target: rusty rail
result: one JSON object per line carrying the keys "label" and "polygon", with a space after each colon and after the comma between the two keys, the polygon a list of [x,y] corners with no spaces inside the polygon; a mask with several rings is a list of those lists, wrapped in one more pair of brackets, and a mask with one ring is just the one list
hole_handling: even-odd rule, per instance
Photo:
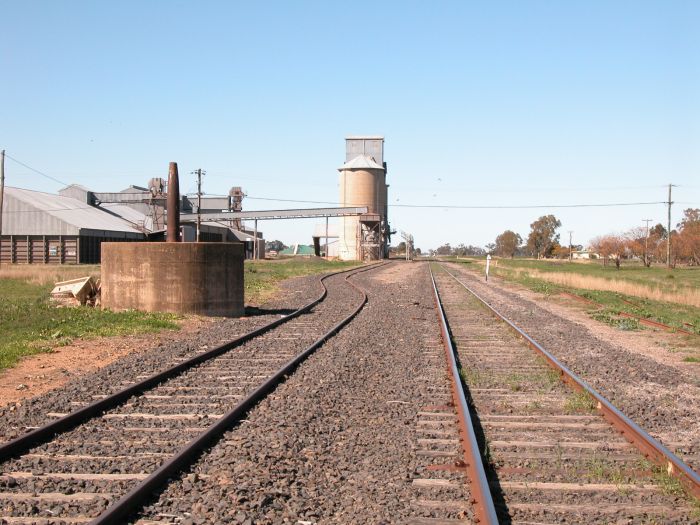
{"label": "rusty rail", "polygon": [[700,497],[700,475],[693,470],[672,452],[635,423],[591,386],[571,371],[531,337],[487,302],[466,284],[441,264],[442,269],[489,309],[494,315],[505,323],[527,342],[529,346],[542,356],[548,364],[558,372],[562,381],[578,391],[583,391],[590,395],[596,402],[598,411],[633,445],[649,460],[664,468],[668,474],[678,479],[694,497]]}
{"label": "rusty rail", "polygon": [[194,439],[124,496],[109,507],[99,516],[90,522],[90,525],[120,525],[144,503],[153,497],[155,491],[166,483],[194,461],[225,432],[231,428],[260,401],[290,374],[302,362],[325,342],[338,332],[362,310],[368,299],[365,291],[347,279],[352,276],[389,263],[380,263],[359,270],[355,268],[331,274],[354,272],[345,277],[345,281],[358,291],[362,298],[352,313],[338,323],[319,339],[301,353],[289,361],[272,376],[263,383],[213,425]]}
{"label": "rusty rail", "polygon": [[[650,319],[633,314],[621,311],[618,311],[617,314],[623,317],[634,319],[640,323],[651,327],[660,328],[670,332],[686,335],[698,335],[684,329],[675,327]],[[601,304],[589,299],[567,291],[563,291],[559,294],[597,307],[603,307]],[[640,306],[633,302],[620,297],[620,300],[632,306],[639,308]],[[684,326],[692,327],[693,325],[689,323],[683,322]]]}
{"label": "rusty rail", "polygon": [[456,362],[455,353],[444,311],[431,267],[430,274],[433,288],[436,310],[441,329],[443,342],[450,375],[453,398],[458,417],[467,476],[471,495],[471,501],[474,511],[476,523],[491,525],[498,525],[497,515],[482,461],[480,452],[469,409]]}
{"label": "rusty rail", "polygon": [[[180,374],[192,367],[218,356],[253,339],[306,312],[324,300],[327,294],[323,281],[328,277],[357,270],[357,267],[321,276],[319,281],[324,287],[323,292],[314,300],[285,317],[281,318],[249,332],[229,342],[200,354],[151,376],[104,398],[93,402],[58,419],[26,433],[10,441],[0,444],[0,463],[26,451],[35,446],[45,443],[56,435],[70,430],[90,419],[97,416],[121,404],[131,397],[154,387],[164,381]],[[373,265],[365,269],[373,268],[378,265]]]}

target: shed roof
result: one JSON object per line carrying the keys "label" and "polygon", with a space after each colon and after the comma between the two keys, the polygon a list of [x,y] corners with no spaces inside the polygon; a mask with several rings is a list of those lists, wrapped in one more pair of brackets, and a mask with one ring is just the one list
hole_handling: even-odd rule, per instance
{"label": "shed roof", "polygon": [[97,208],[101,208],[106,210],[110,213],[114,214],[125,221],[137,227],[142,226],[149,231],[153,229],[153,221],[151,217],[143,213],[131,206],[125,204],[115,203],[102,203]]}
{"label": "shed roof", "polygon": [[[43,212],[79,229],[111,231],[141,234],[143,233],[123,219],[73,198],[36,191],[11,187],[6,187],[5,191],[7,195],[25,203],[37,209],[37,212]],[[27,220],[32,220],[29,216]]]}
{"label": "shed roof", "polygon": [[338,168],[338,171],[350,170],[355,169],[375,169],[384,170],[384,167],[378,164],[372,157],[364,155],[358,155],[358,156],[347,162],[340,168]]}

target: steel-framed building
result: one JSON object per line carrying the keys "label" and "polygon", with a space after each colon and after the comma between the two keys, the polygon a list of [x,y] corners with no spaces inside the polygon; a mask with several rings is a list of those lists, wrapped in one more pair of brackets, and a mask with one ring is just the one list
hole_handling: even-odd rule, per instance
{"label": "steel-framed building", "polygon": [[116,242],[145,240],[147,235],[133,224],[116,215],[71,197],[11,187],[6,187],[5,192],[3,210],[3,229],[0,241],[0,260],[4,263],[58,263],[63,264],[100,263],[100,244],[104,241]]}

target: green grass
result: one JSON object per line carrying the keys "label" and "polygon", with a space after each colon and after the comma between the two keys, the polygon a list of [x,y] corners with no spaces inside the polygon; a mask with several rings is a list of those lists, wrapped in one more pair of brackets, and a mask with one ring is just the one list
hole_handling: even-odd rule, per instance
{"label": "green grass", "polygon": [[[655,286],[666,281],[669,270],[658,268],[646,268],[639,266],[624,266],[619,272],[612,268],[604,268],[598,263],[575,263],[547,261],[499,259],[497,267],[492,267],[494,274],[506,280],[520,284],[536,292],[550,296],[566,292],[574,294],[602,305],[601,309],[591,305],[589,313],[593,318],[622,330],[637,330],[643,328],[637,320],[621,317],[619,313],[624,312],[655,321],[696,334],[700,334],[700,308],[691,305],[650,299],[611,291],[569,287],[547,281],[529,273],[527,269],[550,272],[575,273],[584,275],[603,276],[610,279],[628,279],[647,286]],[[700,285],[700,269],[688,268],[672,270],[675,289],[690,291],[695,287]],[[472,265],[471,269],[481,270]]]}
{"label": "green grass", "polygon": [[280,281],[294,277],[337,271],[359,265],[355,261],[329,261],[318,258],[291,258],[271,261],[259,260],[246,260],[244,277],[245,299],[246,305],[258,305],[268,300],[278,291]]}
{"label": "green grass", "polygon": [[590,312],[590,316],[594,319],[624,331],[630,331],[639,330],[643,328],[637,319],[622,317],[614,310],[604,309],[603,310]]}
{"label": "green grass", "polygon": [[700,268],[694,267],[668,269],[664,267],[654,266],[647,268],[636,262],[624,261],[618,271],[612,263],[604,267],[601,261],[569,263],[565,260],[545,260],[515,259],[498,259],[498,269],[529,269],[550,272],[576,274],[586,276],[599,277],[611,280],[623,280],[646,286],[668,287],[670,285],[677,289],[696,289],[700,287]]}
{"label": "green grass", "polygon": [[[166,329],[178,329],[178,315],[163,313],[148,313],[133,311],[115,312],[87,307],[67,308],[57,308],[49,303],[49,294],[53,281],[91,274],[99,275],[99,267],[92,266],[52,267],[4,267],[0,282],[0,370],[15,365],[21,357],[49,351],[56,347],[68,344],[75,339],[150,333]],[[245,261],[245,293],[246,303],[258,303],[268,299],[276,292],[280,281],[291,277],[335,271],[358,264],[353,262],[331,262],[321,259],[285,259],[277,261]]]}
{"label": "green grass", "polygon": [[682,361],[686,362],[695,363],[700,363],[700,357],[694,356],[687,356],[683,358]]}
{"label": "green grass", "polygon": [[594,398],[586,391],[578,391],[570,395],[565,402],[564,407],[565,411],[570,414],[583,413],[592,413],[596,408],[597,404]]}
{"label": "green grass", "polygon": [[48,298],[52,285],[39,285],[15,279],[0,279],[0,332],[3,336],[0,340],[0,370],[14,365],[23,356],[44,352],[50,352],[53,347],[69,344],[73,339],[156,332],[165,329],[178,329],[177,316],[170,314],[132,312],[114,312],[87,307],[67,308],[57,308],[49,304]]}

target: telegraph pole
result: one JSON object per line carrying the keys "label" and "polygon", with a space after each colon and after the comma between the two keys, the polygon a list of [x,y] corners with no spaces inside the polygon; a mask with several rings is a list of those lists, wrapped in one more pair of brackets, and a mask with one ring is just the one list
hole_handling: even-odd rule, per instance
{"label": "telegraph pole", "polygon": [[197,195],[198,199],[197,210],[196,238],[196,242],[200,242],[201,226],[201,199],[202,195],[201,186],[201,181],[202,175],[207,173],[200,169],[196,169],[193,173],[197,175]]}
{"label": "telegraph pole", "polygon": [[[4,195],[4,169],[5,153],[4,149],[0,151],[0,253],[1,255],[2,240],[2,218]],[[1,263],[1,256],[0,257],[0,265]]]}
{"label": "telegraph pole", "polygon": [[568,231],[569,235],[569,262],[572,262],[572,235],[573,231]]}
{"label": "telegraph pole", "polygon": [[672,184],[668,184],[668,199],[667,204],[668,208],[667,223],[667,268],[671,268],[671,207],[673,203],[672,200]]}
{"label": "telegraph pole", "polygon": [[649,267],[648,258],[648,249],[649,227],[649,223],[653,220],[651,219],[645,219],[642,221],[646,223],[645,249],[644,256],[644,262],[645,266]]}

